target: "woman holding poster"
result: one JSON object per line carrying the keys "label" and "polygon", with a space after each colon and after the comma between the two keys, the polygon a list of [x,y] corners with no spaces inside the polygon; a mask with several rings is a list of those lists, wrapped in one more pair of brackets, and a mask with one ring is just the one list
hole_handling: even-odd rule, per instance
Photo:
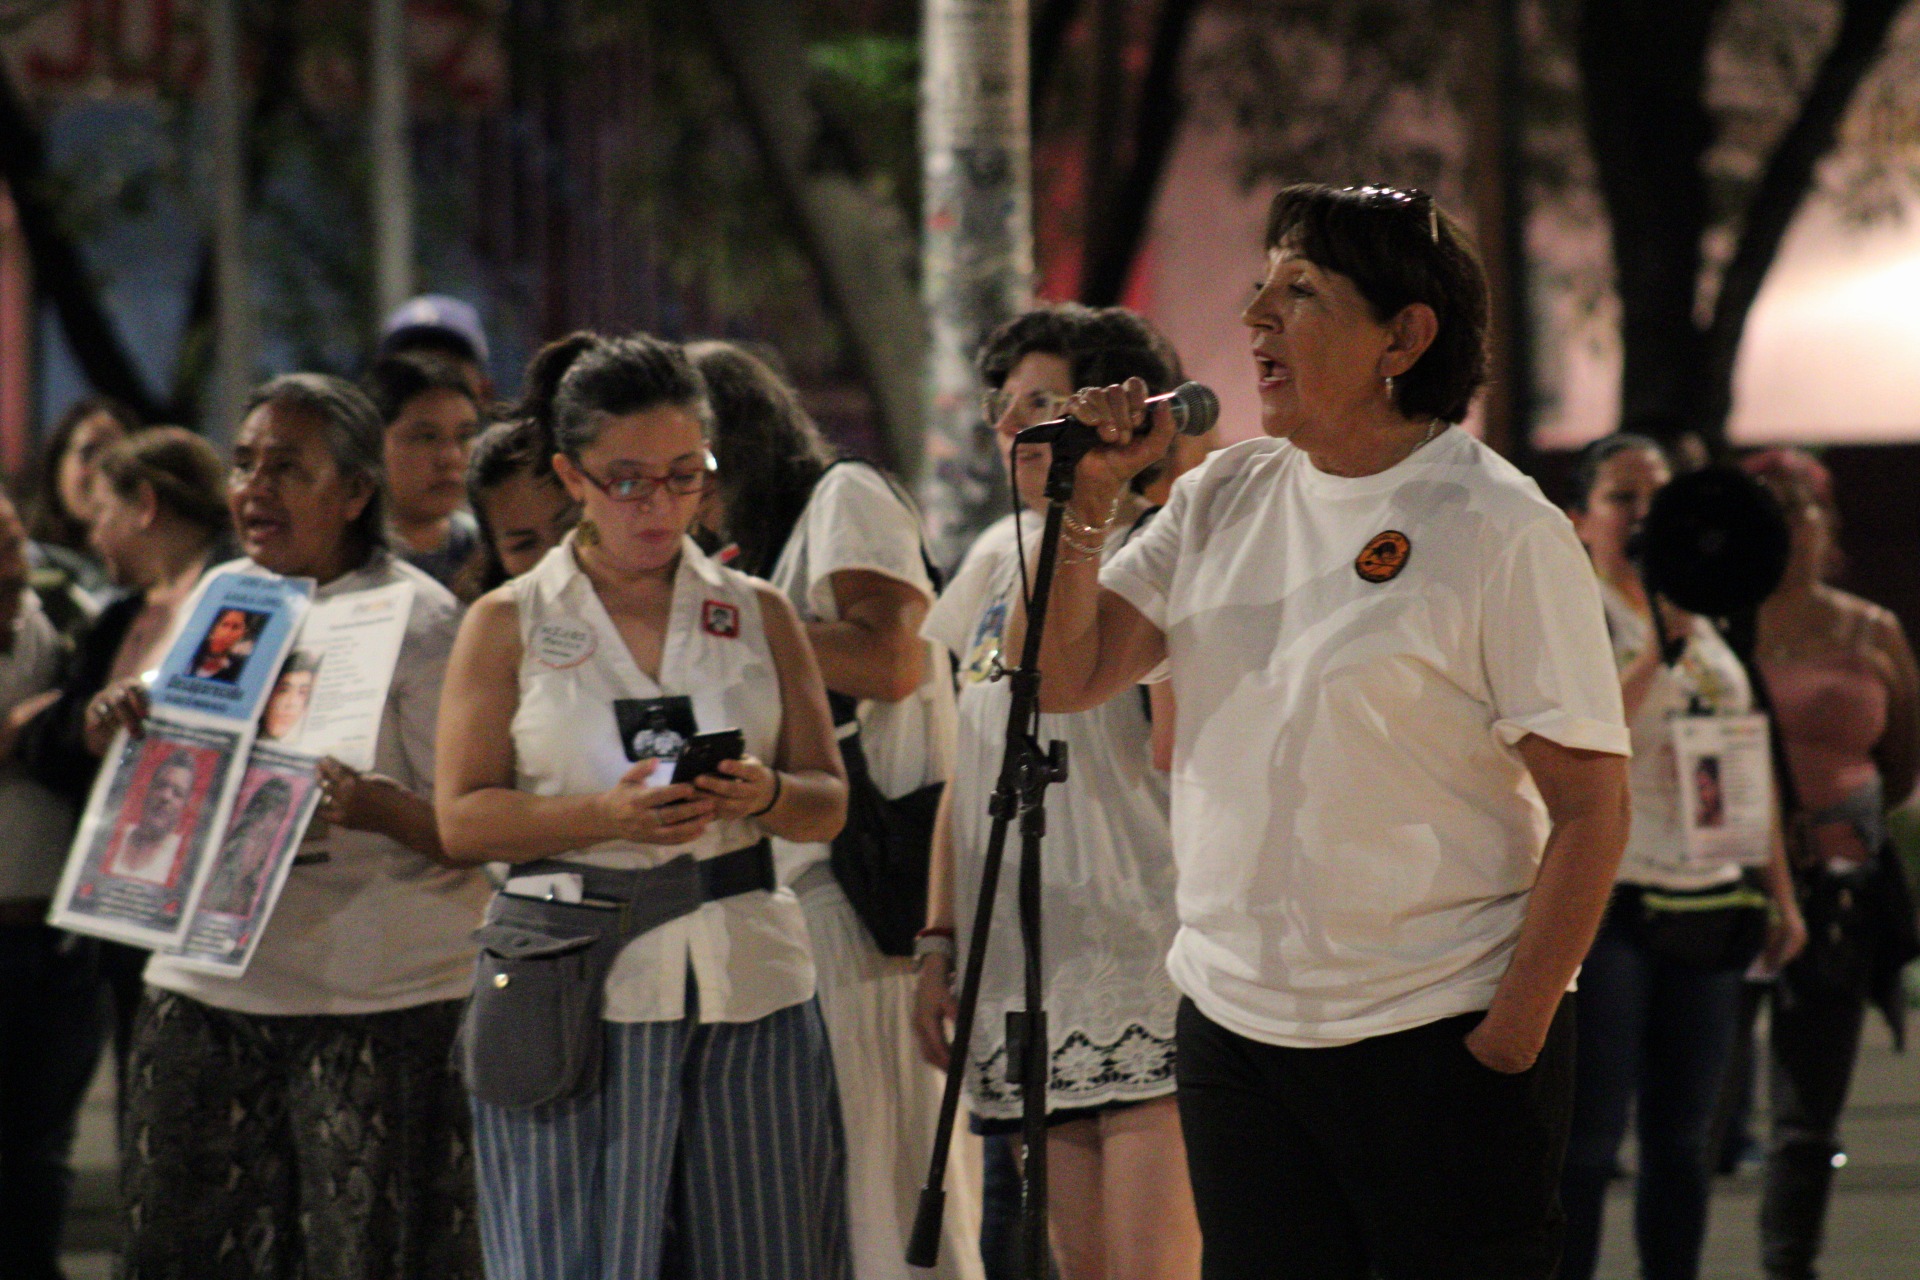
{"label": "woman holding poster", "polygon": [[1691,756],[1678,751],[1679,733],[1710,718],[1736,718],[1753,710],[1748,673],[1711,623],[1658,602],[1658,620],[1627,547],[1671,471],[1657,444],[1644,437],[1620,433],[1593,443],[1582,455],[1572,519],[1599,578],[1631,739],[1632,827],[1608,912],[1581,971],[1573,1120],[1561,1186],[1568,1227],[1560,1274],[1563,1280],[1590,1280],[1597,1262],[1606,1194],[1631,1113],[1637,1110],[1639,1159],[1634,1226],[1643,1274],[1686,1277],[1697,1273],[1709,1202],[1708,1140],[1714,1108],[1733,1043],[1744,971],[1764,944],[1775,967],[1791,957],[1805,939],[1777,832],[1744,860],[1767,863],[1765,896],[1744,881],[1740,862],[1701,860],[1690,847],[1687,813],[1695,828],[1717,828],[1727,819],[1719,755]]}
{"label": "woman holding poster", "polygon": [[[850,1280],[842,1130],[805,915],[791,890],[776,884],[769,836],[800,843],[833,838],[845,818],[846,787],[819,672],[792,605],[777,591],[705,556],[687,533],[712,487],[711,411],[701,377],[680,347],[641,336],[586,342],[558,384],[555,471],[585,513],[580,526],[531,571],[476,601],[460,631],[443,706],[437,800],[448,852],[461,861],[517,863],[488,912],[462,1053],[474,1101],[484,1243],[492,1280],[594,1275],[658,1277],[671,1238],[687,1280]],[[670,733],[689,742],[677,762],[649,758]]]}
{"label": "woman holding poster", "polygon": [[[156,955],[135,1030],[121,1152],[128,1271],[143,1278],[324,1276],[347,1280],[478,1277],[468,1122],[458,1083],[447,1064],[472,958],[469,935],[486,896],[480,873],[445,866],[429,800],[441,679],[459,615],[450,593],[385,549],[379,417],[363,393],[335,377],[295,373],[269,382],[253,394],[234,445],[229,504],[246,558],[232,569],[314,579],[316,608],[335,597],[409,583],[413,601],[381,718],[373,769],[363,773],[327,759],[319,767],[324,799],[244,977],[220,976]],[[147,701],[135,680],[105,694],[101,719],[139,726]]]}
{"label": "woman holding poster", "polygon": [[[157,666],[180,609],[230,533],[224,465],[206,439],[178,427],[158,427],[119,442],[93,462],[92,545],[114,583],[125,590],[79,638],[57,701],[27,723],[16,750],[22,766],[39,782],[66,798],[78,810],[84,807],[102,756],[112,739],[112,726],[88,709],[105,686]],[[97,943],[101,972],[112,1002],[115,1059],[124,1091],[124,1066],[148,952],[119,942]]]}

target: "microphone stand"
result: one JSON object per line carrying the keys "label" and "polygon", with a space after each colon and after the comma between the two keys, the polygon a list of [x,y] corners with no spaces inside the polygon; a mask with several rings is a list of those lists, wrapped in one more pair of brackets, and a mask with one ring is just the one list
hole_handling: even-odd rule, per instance
{"label": "microphone stand", "polygon": [[1017,905],[1024,961],[1025,1010],[1008,1012],[1008,1061],[1018,1062],[1022,1107],[1022,1275],[1028,1280],[1049,1280],[1051,1268],[1047,1218],[1046,1106],[1050,1069],[1042,970],[1041,850],[1046,828],[1046,788],[1068,778],[1067,744],[1054,740],[1043,748],[1037,737],[1040,678],[1038,660],[1054,575],[1062,520],[1072,495],[1077,464],[1094,442],[1064,437],[1054,439],[1045,492],[1048,504],[1027,609],[1027,624],[1019,667],[1007,673],[1012,693],[1005,730],[1003,761],[989,807],[992,819],[955,1016],[952,1046],[927,1179],[921,1192],[906,1261],[926,1269],[937,1263],[945,1199],[944,1178],[966,1067],[1005,848],[1013,818],[1018,817],[1021,842]]}

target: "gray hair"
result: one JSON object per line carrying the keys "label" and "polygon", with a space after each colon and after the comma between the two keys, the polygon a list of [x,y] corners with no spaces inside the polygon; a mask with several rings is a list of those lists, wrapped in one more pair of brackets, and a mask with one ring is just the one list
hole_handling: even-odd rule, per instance
{"label": "gray hair", "polygon": [[387,541],[384,459],[384,422],[370,397],[351,382],[333,375],[302,372],[279,376],[257,387],[248,398],[241,420],[263,407],[312,416],[324,425],[326,448],[343,477],[363,479],[371,488],[371,498],[349,527],[349,532],[359,537],[370,551],[385,548]]}

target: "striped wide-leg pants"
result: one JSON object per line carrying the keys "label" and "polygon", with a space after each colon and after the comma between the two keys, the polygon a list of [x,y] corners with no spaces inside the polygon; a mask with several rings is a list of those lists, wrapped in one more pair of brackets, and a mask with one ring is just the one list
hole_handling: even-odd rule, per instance
{"label": "striped wide-leg pants", "polygon": [[850,1280],[844,1146],[828,1041],[812,999],[752,1022],[701,1024],[695,1022],[605,1023],[601,1086],[592,1095],[537,1109],[506,1109],[475,1101],[475,1136],[483,1243],[489,1280],[656,1280],[670,1254],[673,1276],[687,1280]]}

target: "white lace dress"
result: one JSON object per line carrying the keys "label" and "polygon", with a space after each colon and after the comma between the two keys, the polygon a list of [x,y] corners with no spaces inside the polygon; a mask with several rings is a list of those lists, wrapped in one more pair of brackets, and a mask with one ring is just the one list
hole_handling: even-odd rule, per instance
{"label": "white lace dress", "polygon": [[[1052,1062],[1048,1110],[1091,1108],[1164,1096],[1174,1090],[1174,1025],[1178,997],[1164,964],[1175,930],[1175,872],[1169,837],[1169,780],[1152,765],[1148,714],[1142,688],[1131,688],[1098,708],[1078,714],[1041,716],[1040,740],[1068,743],[1070,781],[1048,791],[1048,826],[1042,854],[1045,992]],[[961,671],[952,817],[958,945],[965,956],[990,824],[986,806],[998,773],[1010,690],[1006,680],[994,679],[1002,634],[1019,582],[1012,517],[983,533],[925,623],[924,633],[958,654]],[[1020,1094],[1006,1048],[1005,1013],[1024,1006],[1016,895],[1019,843],[1017,830],[1010,835],[967,1072],[973,1111],[980,1120],[1010,1120],[1020,1114]],[[1136,509],[1118,519],[1106,551],[1110,556],[1127,536]],[[1030,549],[1040,523],[1030,516],[1025,527]]]}

